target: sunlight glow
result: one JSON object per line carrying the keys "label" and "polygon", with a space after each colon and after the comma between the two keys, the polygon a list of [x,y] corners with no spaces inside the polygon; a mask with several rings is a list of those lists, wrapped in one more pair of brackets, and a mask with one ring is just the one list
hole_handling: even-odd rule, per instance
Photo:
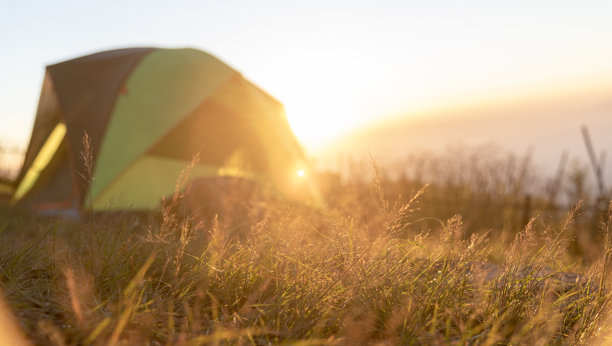
{"label": "sunlight glow", "polygon": [[304,177],[305,175],[305,171],[303,170],[298,170],[297,173],[298,177]]}
{"label": "sunlight glow", "polygon": [[[16,27],[32,27],[31,31],[18,31],[18,36],[0,35],[0,44],[16,49],[0,68],[0,91],[8,101],[0,103],[0,138],[9,138],[25,144],[31,128],[37,104],[42,66],[104,49],[135,46],[192,47],[211,53],[283,103],[291,128],[308,154],[325,151],[326,147],[350,132],[391,118],[410,117],[442,108],[449,109],[539,92],[546,92],[559,86],[573,87],[579,84],[612,81],[612,47],[610,43],[612,1],[579,2],[575,1],[546,2],[538,1],[494,2],[480,0],[468,3],[450,1],[432,2],[391,1],[371,2],[340,1],[290,2],[264,0],[256,4],[242,1],[216,2],[191,2],[188,12],[183,2],[151,7],[145,16],[118,16],[113,7],[100,7],[87,1],[60,13],[72,22],[70,27],[54,25],[57,18],[45,15],[61,6],[53,2],[41,2],[34,12],[23,2],[12,2],[2,10],[10,14],[0,22],[0,30],[7,32]],[[92,26],[85,14],[96,10],[99,21],[86,32],[73,31],[72,27]],[[35,34],[46,29],[49,36],[71,38],[47,47],[44,36]],[[123,4],[134,11],[141,10],[137,4]],[[167,26],[160,26],[157,18],[168,18]],[[108,22],[118,23],[109,32]],[[13,47],[15,39],[24,44]],[[181,13],[171,17],[167,13]]]}
{"label": "sunlight glow", "polygon": [[[503,4],[483,2],[468,7],[447,1],[444,6],[423,3],[397,2],[398,5],[370,6],[352,2],[351,6],[331,4],[324,11],[332,15],[321,17],[306,5],[284,24],[300,24],[283,26],[282,46],[275,40],[263,43],[257,40],[257,54],[248,54],[248,63],[235,65],[284,104],[288,120],[299,141],[309,153],[320,152],[344,135],[391,118],[412,117],[434,110],[476,105],[538,93],[548,93],[559,86],[572,87],[581,84],[609,80],[612,73],[609,61],[612,56],[612,46],[604,44],[610,30],[610,5],[585,6],[564,2],[551,6],[540,3],[521,3]],[[317,25],[312,26],[307,13],[317,17]],[[283,58],[272,61],[270,55]]]}

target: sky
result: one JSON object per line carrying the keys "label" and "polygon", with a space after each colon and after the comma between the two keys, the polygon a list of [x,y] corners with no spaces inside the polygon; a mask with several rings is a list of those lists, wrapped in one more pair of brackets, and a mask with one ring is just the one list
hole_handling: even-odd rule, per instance
{"label": "sky", "polygon": [[314,152],[329,141],[354,129],[389,118],[417,116],[432,109],[491,102],[534,94],[570,93],[572,89],[604,88],[612,79],[612,0],[573,1],[357,1],[236,1],[109,1],[14,1],[0,0],[0,46],[2,51],[0,69],[0,138],[27,145],[46,65],[102,50],[135,46],[194,47],[215,55],[283,103],[292,129],[307,151]]}

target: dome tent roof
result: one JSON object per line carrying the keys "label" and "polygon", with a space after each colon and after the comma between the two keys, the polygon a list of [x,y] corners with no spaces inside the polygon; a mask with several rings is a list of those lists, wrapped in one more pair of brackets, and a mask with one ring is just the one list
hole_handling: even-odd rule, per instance
{"label": "dome tent roof", "polygon": [[[82,209],[90,204],[85,202],[90,200],[94,210],[123,209],[150,209],[156,207],[163,196],[172,193],[178,176],[194,155],[199,154],[200,161],[192,170],[192,176],[215,176],[230,162],[239,164],[248,174],[272,181],[281,190],[287,188],[286,175],[304,162],[304,156],[287,122],[282,104],[245,79],[241,74],[211,55],[194,49],[129,48],[102,52],[55,64],[47,67],[29,147],[17,183],[13,201],[40,210]],[[89,138],[94,180],[91,184],[80,177],[84,168],[81,156],[85,132]]]}

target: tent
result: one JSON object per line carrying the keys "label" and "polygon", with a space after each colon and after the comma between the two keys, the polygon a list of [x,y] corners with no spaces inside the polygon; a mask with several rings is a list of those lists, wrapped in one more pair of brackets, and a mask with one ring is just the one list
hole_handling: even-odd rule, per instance
{"label": "tent", "polygon": [[[172,194],[178,177],[197,153],[201,159],[191,170],[191,176],[244,175],[270,182],[282,193],[291,195],[295,179],[295,172],[305,166],[304,155],[287,122],[282,104],[245,79],[242,75],[211,55],[195,49],[128,48],[102,52],[47,66],[33,130],[22,168],[16,182],[12,202],[38,211],[52,213],[77,213],[91,206],[95,210],[143,210],[155,208],[163,197]],[[83,153],[92,153],[91,165],[94,180],[83,179],[84,172]],[[88,151],[83,145],[86,133],[90,147]]]}

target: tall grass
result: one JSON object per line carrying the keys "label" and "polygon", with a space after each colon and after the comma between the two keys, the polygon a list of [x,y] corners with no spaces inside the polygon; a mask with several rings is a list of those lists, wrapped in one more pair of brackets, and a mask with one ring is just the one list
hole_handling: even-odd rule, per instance
{"label": "tall grass", "polygon": [[[4,243],[0,253],[0,281],[3,295],[30,339],[39,344],[270,344],[285,343],[308,344],[489,344],[606,343],[610,335],[610,299],[608,275],[611,255],[610,217],[599,228],[603,246],[598,260],[587,266],[575,258],[570,251],[580,224],[580,205],[573,209],[561,220],[534,218],[505,245],[489,232],[468,232],[461,216],[439,219],[418,215],[419,199],[427,196],[428,190],[419,190],[404,203],[387,198],[379,169],[364,191],[351,190],[323,211],[280,200],[267,200],[261,212],[250,214],[249,229],[245,237],[233,237],[233,221],[216,219],[207,228],[167,206],[151,215],[89,215],[95,220],[76,222],[41,218],[2,206],[0,228]],[[182,196],[178,189],[172,203],[179,203]]]}

